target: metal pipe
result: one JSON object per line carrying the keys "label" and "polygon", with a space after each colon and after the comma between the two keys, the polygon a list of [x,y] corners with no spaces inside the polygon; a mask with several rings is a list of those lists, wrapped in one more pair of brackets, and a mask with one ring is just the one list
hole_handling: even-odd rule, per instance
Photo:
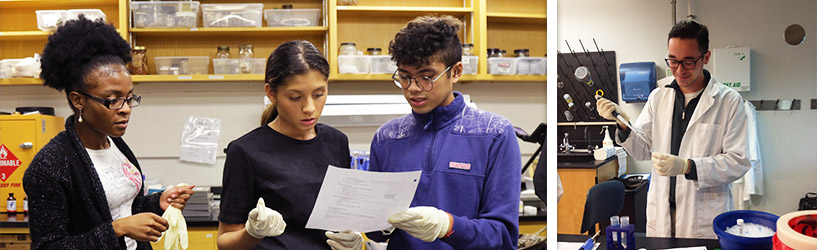
{"label": "metal pipe", "polygon": [[674,26],[676,22],[676,0],[671,0],[671,14],[672,26]]}

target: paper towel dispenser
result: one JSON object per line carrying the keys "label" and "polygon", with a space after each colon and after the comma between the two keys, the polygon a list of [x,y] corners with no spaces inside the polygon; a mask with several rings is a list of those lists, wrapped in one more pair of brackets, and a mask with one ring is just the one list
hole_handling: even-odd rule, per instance
{"label": "paper towel dispenser", "polygon": [[634,63],[622,63],[620,66],[620,81],[622,93],[622,100],[626,102],[646,102],[650,93],[656,86],[656,66],[654,62],[638,62]]}

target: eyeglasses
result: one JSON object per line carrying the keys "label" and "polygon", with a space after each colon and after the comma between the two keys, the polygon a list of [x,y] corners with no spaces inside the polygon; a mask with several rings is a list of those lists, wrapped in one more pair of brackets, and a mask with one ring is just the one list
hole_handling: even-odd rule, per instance
{"label": "eyeglasses", "polygon": [[407,75],[398,74],[398,70],[395,71],[392,78],[397,87],[403,89],[407,89],[410,87],[412,80],[416,83],[419,88],[424,91],[431,91],[433,87],[433,82],[435,81],[451,69],[453,65],[447,67],[444,71],[435,77],[432,78],[427,76],[417,77],[418,78],[413,77],[405,76]]}
{"label": "eyeglasses", "polygon": [[76,91],[79,93],[86,96],[99,103],[111,110],[117,110],[121,109],[127,102],[131,109],[139,106],[141,100],[141,96],[136,95],[132,95],[131,97],[126,98],[120,97],[112,99],[104,99],[85,93],[81,91]]}
{"label": "eyeglasses", "polygon": [[704,57],[705,53],[704,52],[701,56],[695,59],[690,59],[678,60],[667,58],[665,58],[666,63],[669,68],[674,69],[678,69],[679,65],[683,67],[683,69],[687,70],[691,70],[694,69],[698,61],[702,59]]}

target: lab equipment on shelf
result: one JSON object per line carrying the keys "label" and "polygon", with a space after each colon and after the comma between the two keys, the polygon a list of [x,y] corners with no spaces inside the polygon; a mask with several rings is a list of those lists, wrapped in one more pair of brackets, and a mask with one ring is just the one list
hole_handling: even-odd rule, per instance
{"label": "lab equipment on shelf", "polygon": [[142,1],[134,1],[130,3],[134,28],[159,27],[196,27],[197,25],[200,1],[152,1],[148,2]]}
{"label": "lab equipment on shelf", "polygon": [[[242,74],[241,70],[239,66],[239,59],[231,59],[215,58],[213,60],[214,74]],[[266,65],[266,59],[262,58],[252,58],[251,61],[252,69],[250,74],[264,74]]]}
{"label": "lab equipment on shelf", "polygon": [[52,32],[57,30],[58,26],[62,25],[62,23],[66,20],[67,16],[67,10],[36,10],[35,12],[37,17],[38,29],[45,31]]}
{"label": "lab equipment on shelf", "polygon": [[356,55],[357,52],[356,43],[350,42],[343,42],[345,43],[341,43],[341,45],[339,48],[339,55]]}
{"label": "lab equipment on shelf", "polygon": [[487,59],[488,65],[488,74],[505,75],[513,75],[517,73],[517,68],[518,58],[512,58],[495,57]]}
{"label": "lab equipment on shelf", "polygon": [[133,75],[148,75],[147,62],[146,51],[146,47],[142,46],[134,46],[131,52],[132,60],[128,63],[128,68],[132,76]]}
{"label": "lab equipment on shelf", "polygon": [[338,55],[338,68],[340,74],[368,74],[370,69],[371,60],[371,56],[361,55]]}
{"label": "lab equipment on shelf", "polygon": [[320,26],[319,21],[321,14],[321,9],[299,9],[286,8],[282,9],[270,9],[264,10],[264,17],[268,27],[285,26],[294,26],[298,27],[307,26]]}
{"label": "lab equipment on shelf", "polygon": [[40,55],[36,54],[35,53],[34,57],[30,57],[19,59],[6,59],[0,60],[0,78],[9,78],[28,77],[32,77],[36,78],[39,77],[40,71]]}
{"label": "lab equipment on shelf", "polygon": [[374,74],[391,74],[397,70],[396,62],[392,61],[390,55],[370,55],[370,68],[369,73]]}
{"label": "lab equipment on shelf", "polygon": [[463,71],[463,75],[468,74],[473,75],[477,74],[478,70],[479,56],[465,55],[465,53],[462,57]]}
{"label": "lab equipment on shelf", "polygon": [[462,44],[462,55],[465,56],[473,56],[474,48],[474,44],[470,43],[465,43],[467,44]]}
{"label": "lab equipment on shelf", "polygon": [[239,65],[240,73],[248,74],[253,72],[253,67],[254,47],[252,44],[241,44],[239,54]]}
{"label": "lab equipment on shelf", "polygon": [[263,4],[202,4],[203,26],[206,27],[262,27],[262,20]]}
{"label": "lab equipment on shelf", "polygon": [[154,63],[156,66],[156,70],[159,75],[180,75],[203,74],[207,74],[209,70],[209,56],[188,56],[186,57],[154,57]]}

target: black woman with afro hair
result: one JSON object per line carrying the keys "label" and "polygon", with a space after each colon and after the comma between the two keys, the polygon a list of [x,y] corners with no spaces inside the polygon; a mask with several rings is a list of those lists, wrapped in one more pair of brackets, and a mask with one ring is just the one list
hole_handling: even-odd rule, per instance
{"label": "black woman with afro hair", "polygon": [[41,61],[44,85],[64,92],[74,114],[66,119],[65,130],[52,139],[33,159],[23,178],[23,185],[30,204],[29,224],[33,249],[152,249],[148,241],[156,241],[168,227],[168,222],[159,215],[171,205],[182,210],[193,192],[192,187],[174,188],[147,196],[143,194],[144,184],[137,159],[121,137],[125,133],[132,109],[138,105],[142,98],[134,93],[134,86],[125,65],[130,59],[130,46],[116,31],[114,27],[101,21],[92,21],[82,16],[76,20],[68,21],[48,38]]}

